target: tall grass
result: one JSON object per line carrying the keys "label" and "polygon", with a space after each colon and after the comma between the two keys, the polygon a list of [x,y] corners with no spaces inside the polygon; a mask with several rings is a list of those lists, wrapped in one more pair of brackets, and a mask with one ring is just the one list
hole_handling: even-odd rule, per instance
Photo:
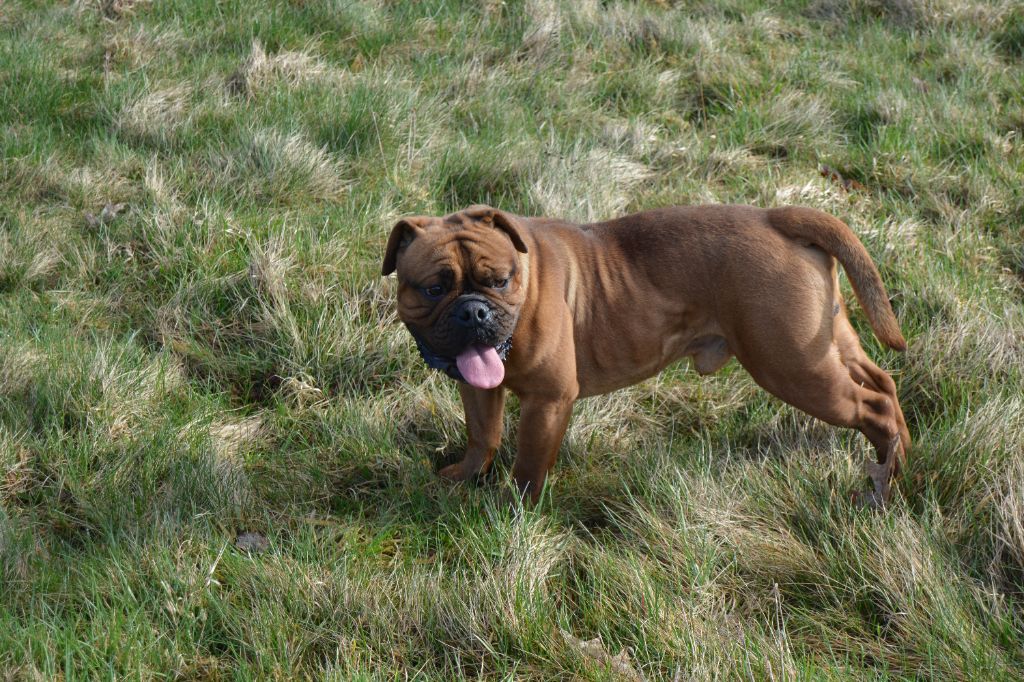
{"label": "tall grass", "polygon": [[[1024,12],[1013,2],[830,0],[811,2],[509,2],[309,0],[295,3],[82,1],[68,4],[8,3],[0,11],[0,670],[10,679],[134,678],[533,679],[1017,679],[1024,675],[1024,140]],[[894,505],[881,515],[855,509],[849,494],[863,486],[864,439],[823,425],[765,395],[735,364],[706,379],[679,365],[641,385],[579,404],[544,500],[536,510],[513,512],[502,503],[518,408],[513,400],[495,477],[481,485],[450,486],[432,473],[465,445],[461,409],[453,382],[425,368],[394,314],[394,282],[377,277],[385,234],[398,217],[488,202],[513,211],[589,220],[654,206],[712,201],[817,206],[849,222],[879,265],[910,347],[902,356],[882,348],[853,307],[867,350],[894,374],[916,444]],[[248,531],[268,543],[235,544]]]}

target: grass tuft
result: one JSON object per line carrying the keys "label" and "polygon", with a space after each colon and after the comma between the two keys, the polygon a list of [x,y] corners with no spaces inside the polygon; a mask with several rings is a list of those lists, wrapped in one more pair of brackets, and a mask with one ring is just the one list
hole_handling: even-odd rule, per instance
{"label": "grass tuft", "polygon": [[254,41],[251,52],[245,62],[228,80],[227,85],[230,91],[252,97],[276,86],[282,85],[289,88],[293,88],[312,82],[338,85],[342,83],[344,72],[330,65],[308,51],[282,51],[272,55],[268,55],[259,41]]}
{"label": "grass tuft", "polygon": [[562,216],[581,222],[592,222],[620,212],[630,203],[632,193],[650,174],[649,169],[643,164],[602,148],[587,149],[578,143],[564,152],[551,150],[530,189],[530,199],[541,214]]}

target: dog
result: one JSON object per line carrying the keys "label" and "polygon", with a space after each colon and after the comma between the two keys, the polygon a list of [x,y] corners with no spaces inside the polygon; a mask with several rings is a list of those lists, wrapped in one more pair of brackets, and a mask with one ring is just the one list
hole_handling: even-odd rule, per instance
{"label": "dog", "polygon": [[575,401],[637,383],[686,356],[700,375],[712,374],[735,357],[761,387],[789,404],[829,424],[857,429],[874,445],[878,460],[865,465],[874,488],[860,500],[870,506],[884,506],[911,443],[893,379],[867,357],[847,316],[838,281],[836,262],[841,263],[877,338],[900,352],[907,347],[879,273],[865,248],[845,223],[821,211],[801,207],[759,208],[735,204],[660,208],[585,226],[550,218],[517,216],[482,204],[442,217],[413,216],[399,221],[389,234],[381,274],[398,273],[397,310],[427,364],[458,380],[469,437],[463,459],[438,471],[444,478],[461,481],[487,472],[499,446],[506,390],[517,394],[522,408],[513,475],[521,495],[535,503],[557,456]]}

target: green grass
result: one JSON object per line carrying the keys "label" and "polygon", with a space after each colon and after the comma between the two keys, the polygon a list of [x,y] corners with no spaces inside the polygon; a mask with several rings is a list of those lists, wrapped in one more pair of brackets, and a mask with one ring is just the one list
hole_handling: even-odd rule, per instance
{"label": "green grass", "polygon": [[[8,679],[109,678],[556,679],[1020,679],[1024,674],[1024,18],[1018,3],[957,0],[816,0],[812,2],[459,2],[454,0],[253,2],[86,0],[71,4],[13,2],[0,7],[0,669]],[[397,218],[487,202],[515,212],[594,220],[648,207],[711,201],[815,206],[846,219],[878,262],[910,347],[905,355],[883,349],[853,306],[867,350],[895,376],[916,446],[894,505],[882,515],[856,510],[849,493],[865,486],[863,438],[821,424],[765,395],[735,364],[707,379],[680,365],[637,387],[580,403],[542,505],[515,515],[501,504],[517,410],[514,400],[495,481],[455,487],[434,477],[436,465],[458,455],[465,440],[456,386],[424,366],[394,312],[394,282],[378,276],[385,236]],[[267,536],[267,551],[249,553],[234,546],[245,530]],[[823,163],[861,184],[849,192],[818,172]],[[606,658],[625,649],[630,664],[616,673]]]}

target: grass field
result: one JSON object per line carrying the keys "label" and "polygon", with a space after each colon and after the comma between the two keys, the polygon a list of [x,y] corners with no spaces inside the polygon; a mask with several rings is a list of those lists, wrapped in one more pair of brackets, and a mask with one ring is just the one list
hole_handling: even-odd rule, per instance
{"label": "grass field", "polygon": [[[0,668],[8,679],[666,679],[1022,679],[1024,664],[1024,9],[1018,2],[951,0],[813,0],[809,2],[395,1],[85,0],[72,3],[14,1],[0,6]],[[916,447],[892,508],[880,514],[854,509],[849,495],[866,487],[864,438],[819,423],[764,394],[735,363],[707,379],[680,365],[635,388],[580,403],[542,505],[517,515],[500,504],[512,438],[502,448],[495,482],[453,487],[433,475],[466,442],[455,383],[425,368],[394,312],[394,281],[378,277],[384,239],[400,215],[445,213],[479,201],[517,212],[589,220],[660,205],[717,202],[814,205],[848,221],[878,263],[910,347],[903,355],[882,348],[854,303],[851,310],[868,352],[894,374]],[[266,547],[239,548],[244,531],[266,537]]]}

